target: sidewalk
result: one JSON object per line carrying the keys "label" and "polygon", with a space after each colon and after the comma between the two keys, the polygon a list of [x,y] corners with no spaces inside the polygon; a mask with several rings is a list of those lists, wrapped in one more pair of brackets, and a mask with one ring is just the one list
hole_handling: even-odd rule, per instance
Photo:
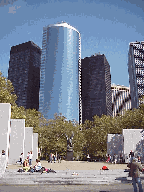
{"label": "sidewalk", "polygon": [[[43,166],[53,169],[57,172],[55,173],[45,173],[41,174],[37,172],[32,173],[26,172],[20,173],[16,171],[22,166],[14,165],[9,165],[9,166],[3,176],[0,180],[0,184],[20,184],[18,185],[24,184],[28,185],[39,184],[63,184],[67,185],[72,184],[76,185],[77,184],[98,184],[127,183],[131,183],[131,178],[128,177],[128,172],[124,172],[124,171],[127,166],[126,164],[120,165],[114,165],[106,163],[100,162],[89,162],[91,163],[83,162],[70,162],[64,161],[60,164],[56,163],[51,164],[46,162],[47,161],[41,161]],[[102,168],[103,164],[108,166],[109,170],[101,170],[98,168]],[[141,174],[142,182],[143,184],[144,182],[144,174]],[[122,168],[124,169],[115,169],[118,167]]]}
{"label": "sidewalk", "polygon": [[[87,164],[87,161],[66,161],[62,160],[61,163],[55,162],[57,163],[48,163],[47,161],[43,161],[43,159],[41,162],[42,166],[56,170],[100,170],[104,165],[109,166],[107,167],[111,170],[118,169],[127,169],[127,164],[114,164],[103,162],[88,162]],[[7,169],[7,170],[12,169],[18,169],[22,166],[18,165],[9,165]],[[33,167],[36,163],[34,160],[32,163],[32,165]]]}
{"label": "sidewalk", "polygon": [[32,173],[27,172],[21,173],[17,172],[17,170],[6,170],[5,174],[3,176],[0,180],[0,184],[44,184],[42,183],[49,184],[102,184],[115,183],[119,183],[122,181],[120,180],[115,180],[115,179],[120,177],[127,178],[127,174],[129,174],[123,170],[105,170],[107,171],[99,170],[73,170],[74,171],[69,170],[65,171],[61,170],[56,170],[55,169],[56,173],[45,173],[41,174],[36,172]]}

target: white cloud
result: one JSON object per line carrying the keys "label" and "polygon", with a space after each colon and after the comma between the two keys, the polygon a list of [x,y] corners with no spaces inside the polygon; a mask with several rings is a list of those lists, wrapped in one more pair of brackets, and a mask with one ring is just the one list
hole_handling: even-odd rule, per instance
{"label": "white cloud", "polygon": [[12,14],[16,13],[16,9],[18,9],[22,6],[17,6],[16,8],[16,4],[15,6],[9,7],[9,12],[7,13],[14,13]]}
{"label": "white cloud", "polygon": [[9,7],[9,12],[7,13],[14,13],[12,14],[16,13],[16,9],[15,6],[11,6],[13,7]]}
{"label": "white cloud", "polygon": [[18,0],[0,0],[0,7],[3,6],[10,4],[12,4]]}
{"label": "white cloud", "polygon": [[22,6],[17,6],[17,10],[18,9]]}

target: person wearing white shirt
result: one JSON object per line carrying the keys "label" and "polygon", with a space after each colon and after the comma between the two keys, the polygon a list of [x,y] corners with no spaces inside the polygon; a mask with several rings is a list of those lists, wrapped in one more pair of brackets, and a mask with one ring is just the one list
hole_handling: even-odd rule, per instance
{"label": "person wearing white shirt", "polygon": [[89,162],[90,161],[90,157],[88,153],[87,158],[87,162]]}
{"label": "person wearing white shirt", "polygon": [[41,163],[39,159],[36,159],[36,165],[34,167],[35,170],[38,171],[42,168],[42,167]]}

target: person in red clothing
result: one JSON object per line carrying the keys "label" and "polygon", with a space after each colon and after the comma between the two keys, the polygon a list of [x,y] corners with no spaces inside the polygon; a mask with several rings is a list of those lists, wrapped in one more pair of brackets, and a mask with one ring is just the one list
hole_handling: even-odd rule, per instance
{"label": "person in red clothing", "polygon": [[110,155],[108,153],[108,160],[107,158],[106,162],[110,162]]}
{"label": "person in red clothing", "polygon": [[29,162],[29,155],[30,153],[28,151],[27,158]]}

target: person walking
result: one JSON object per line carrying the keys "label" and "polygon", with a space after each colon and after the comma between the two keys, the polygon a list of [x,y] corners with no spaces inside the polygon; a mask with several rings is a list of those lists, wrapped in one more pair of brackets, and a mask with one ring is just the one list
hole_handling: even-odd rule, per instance
{"label": "person walking", "polygon": [[52,163],[52,153],[50,153],[49,160],[50,163]]}
{"label": "person walking", "polygon": [[136,183],[137,183],[139,188],[139,192],[143,192],[141,181],[140,176],[140,170],[141,172],[143,171],[143,167],[142,167],[141,163],[137,162],[135,158],[133,156],[132,162],[130,163],[128,163],[127,167],[131,168],[130,169],[130,176],[132,177],[132,181],[134,190],[134,192],[137,192],[137,188]]}
{"label": "person walking", "polygon": [[110,155],[108,154],[106,162],[110,162]]}
{"label": "person walking", "polygon": [[142,163],[141,162],[140,156],[137,156],[138,160],[138,162]]}
{"label": "person walking", "polygon": [[129,163],[131,163],[134,157],[134,151],[133,153],[131,149],[129,156],[130,160],[129,159]]}
{"label": "person walking", "polygon": [[53,157],[54,163],[56,163],[56,156],[54,154]]}
{"label": "person walking", "polygon": [[117,164],[118,159],[118,155],[115,155],[115,164]]}
{"label": "person walking", "polygon": [[90,162],[90,157],[88,153],[87,158],[87,162]]}
{"label": "person walking", "polygon": [[33,157],[32,151],[30,151],[29,158],[29,166],[33,165],[32,164],[32,155]]}
{"label": "person walking", "polygon": [[123,162],[123,156],[124,155],[120,154],[120,164],[124,163]]}
{"label": "person walking", "polygon": [[115,153],[113,156],[113,162],[112,163],[116,164],[117,160],[117,157]]}
{"label": "person walking", "polygon": [[61,158],[59,154],[57,156],[58,163],[61,163]]}
{"label": "person walking", "polygon": [[112,164],[112,156],[110,154],[110,161]]}

